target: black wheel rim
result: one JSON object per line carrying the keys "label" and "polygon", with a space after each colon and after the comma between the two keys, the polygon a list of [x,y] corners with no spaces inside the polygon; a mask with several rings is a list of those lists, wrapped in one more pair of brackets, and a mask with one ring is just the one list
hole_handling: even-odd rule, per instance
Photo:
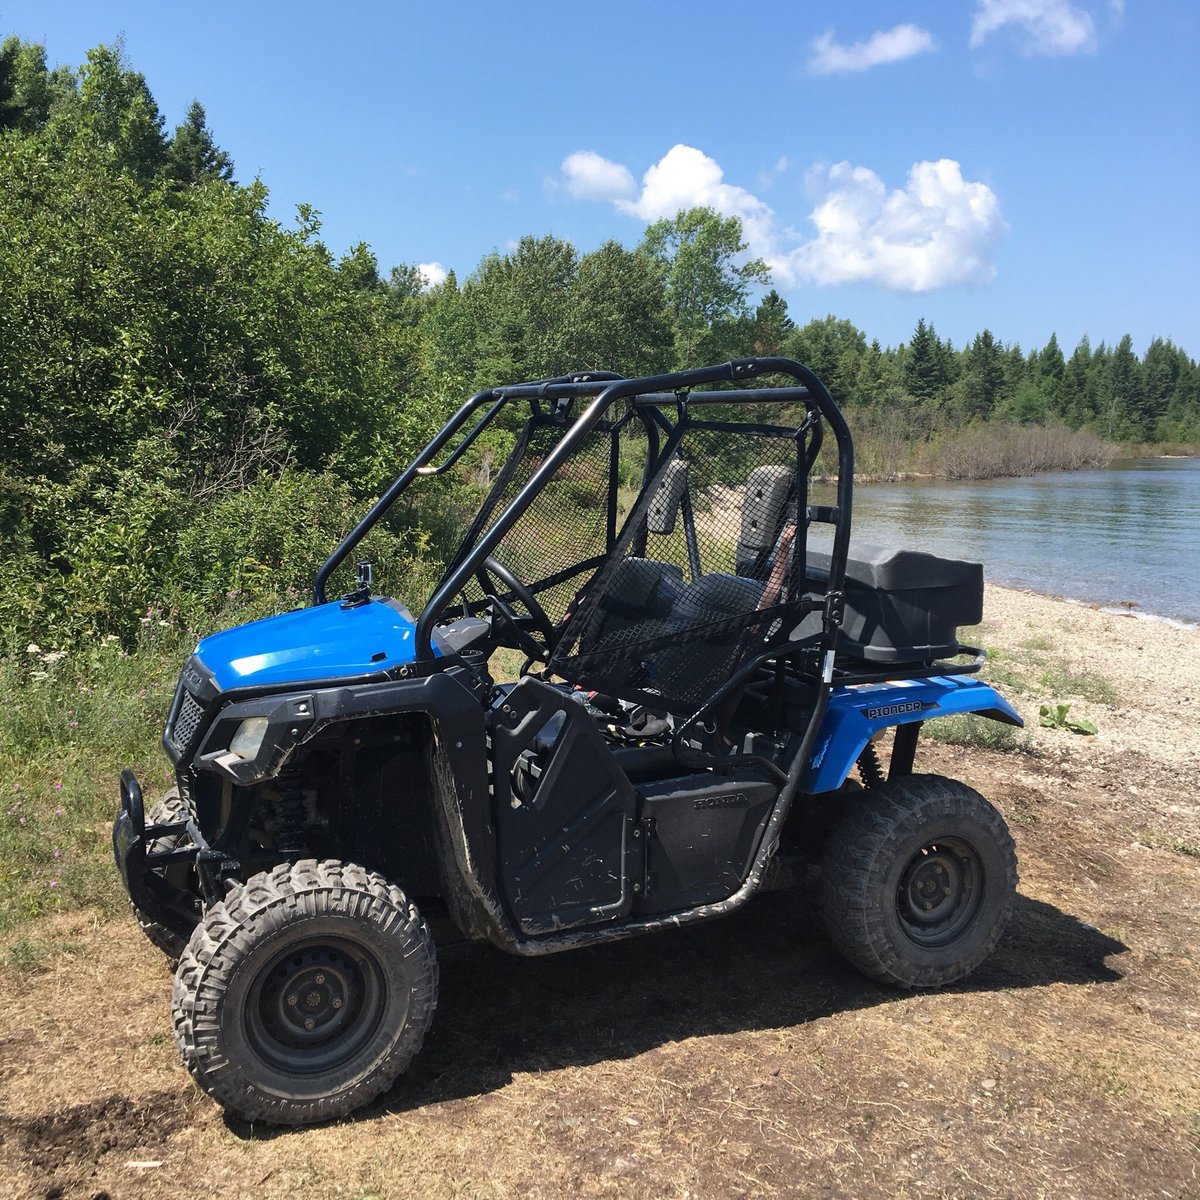
{"label": "black wheel rim", "polygon": [[337,937],[302,941],[277,954],[258,974],[247,998],[246,1029],[250,1043],[263,1060],[275,1069],[289,1074],[306,1075],[327,1072],[350,1062],[374,1036],[382,1020],[387,1001],[383,970],[375,956],[357,944]]}
{"label": "black wheel rim", "polygon": [[973,847],[961,839],[945,838],[923,845],[911,858],[901,877],[896,896],[897,910],[901,926],[911,941],[924,948],[938,948],[954,942],[974,920],[982,903],[983,879],[981,859]]}

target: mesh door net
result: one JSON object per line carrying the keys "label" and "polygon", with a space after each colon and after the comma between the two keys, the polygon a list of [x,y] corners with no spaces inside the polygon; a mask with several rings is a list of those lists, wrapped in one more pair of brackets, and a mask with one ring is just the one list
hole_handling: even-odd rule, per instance
{"label": "mesh door net", "polygon": [[628,520],[607,564],[592,580],[564,628],[549,669],[564,678],[607,693],[670,711],[693,713],[750,658],[787,637],[803,607],[796,564],[804,561],[805,527],[795,516],[806,509],[806,473],[803,467],[807,422],[798,429],[761,424],[687,420]]}

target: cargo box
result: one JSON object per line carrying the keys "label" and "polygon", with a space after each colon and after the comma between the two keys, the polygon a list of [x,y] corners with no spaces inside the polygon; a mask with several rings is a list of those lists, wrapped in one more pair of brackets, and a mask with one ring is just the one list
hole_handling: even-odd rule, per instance
{"label": "cargo box", "polygon": [[[978,624],[982,618],[983,574],[980,563],[949,559],[918,551],[856,544],[848,557],[845,583],[846,607],[839,643],[839,655],[857,656],[868,662],[887,664],[927,663],[959,653],[958,628]],[[807,556],[809,578],[822,583],[828,579],[829,553],[811,549]]]}

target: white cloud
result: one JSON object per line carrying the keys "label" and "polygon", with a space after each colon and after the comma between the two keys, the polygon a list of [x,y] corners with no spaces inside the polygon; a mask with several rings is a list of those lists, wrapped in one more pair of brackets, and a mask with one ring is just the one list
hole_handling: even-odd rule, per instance
{"label": "white cloud", "polygon": [[[979,0],[972,19],[970,47],[977,47],[997,31],[1011,26],[1019,32],[1023,49],[1028,53],[1047,55],[1066,55],[1095,50],[1097,43],[1096,28],[1091,14],[1066,0]],[[1119,16],[1121,6],[1113,5],[1114,11]]]}
{"label": "white cloud", "polygon": [[616,200],[618,210],[648,222],[671,216],[684,209],[703,206],[727,216],[736,215],[741,219],[745,238],[752,255],[764,255],[771,250],[773,214],[769,206],[746,189],[724,182],[723,170],[716,161],[699,150],[682,144],[678,144],[645,172],[640,193],[634,198]]}
{"label": "white cloud", "polygon": [[866,41],[845,45],[836,43],[832,31],[820,35],[811,43],[814,56],[809,69],[816,74],[862,71],[878,65],[899,61],[935,49],[936,41],[929,32],[913,24],[901,24],[889,30],[875,32]]}
{"label": "white cloud", "polygon": [[594,151],[579,151],[570,155],[563,161],[562,166],[566,189],[573,198],[588,200],[619,200],[632,194],[637,189],[632,175],[626,166],[609,161]]}
{"label": "white cloud", "polygon": [[780,281],[807,279],[824,284],[867,282],[897,291],[924,292],[955,285],[985,283],[996,275],[989,253],[1006,228],[997,196],[985,183],[966,181],[956,160],[918,162],[910,169],[905,188],[889,191],[880,177],[870,169],[845,162],[815,170],[809,177],[825,194],[810,216],[818,235],[770,263]]}
{"label": "white cloud", "polygon": [[423,281],[426,289],[437,286],[444,282],[449,272],[440,262],[435,261],[427,263],[418,263],[416,269]]}
{"label": "white cloud", "polygon": [[803,282],[826,284],[863,282],[899,291],[923,292],[951,285],[988,282],[996,272],[989,255],[1006,228],[996,194],[984,183],[964,180],[959,163],[949,159],[914,164],[903,189],[889,190],[875,171],[846,163],[812,168],[807,177],[819,200],[808,216],[816,232],[808,241],[789,227],[781,227],[772,208],[745,188],[726,182],[720,164],[697,149],[678,144],[644,173],[641,190],[633,196],[606,197],[619,211],[649,222],[701,205],[741,219],[749,252],[766,260],[778,285],[791,288]]}

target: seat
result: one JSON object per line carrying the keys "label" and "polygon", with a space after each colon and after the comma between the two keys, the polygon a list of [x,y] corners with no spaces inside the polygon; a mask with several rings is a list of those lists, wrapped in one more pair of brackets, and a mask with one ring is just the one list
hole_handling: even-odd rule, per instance
{"label": "seat", "polygon": [[608,649],[619,655],[621,648],[660,636],[664,631],[679,593],[684,587],[682,569],[675,565],[641,558],[627,558],[618,565],[609,580],[580,638],[578,654],[590,654]]}

